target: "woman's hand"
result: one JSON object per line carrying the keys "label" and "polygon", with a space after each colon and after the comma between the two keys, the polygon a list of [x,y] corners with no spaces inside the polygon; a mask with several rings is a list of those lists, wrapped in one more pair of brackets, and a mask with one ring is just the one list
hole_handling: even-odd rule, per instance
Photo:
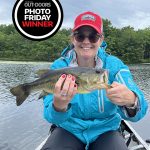
{"label": "woman's hand", "polygon": [[114,104],[121,106],[125,106],[129,107],[133,106],[136,100],[136,95],[124,85],[116,82],[113,82],[111,86],[113,87],[111,88],[106,90],[107,96]]}
{"label": "woman's hand", "polygon": [[55,85],[54,94],[54,98],[53,103],[54,107],[56,110],[57,111],[61,111],[65,112],[67,109],[68,105],[73,97],[77,92],[77,84],[75,82],[75,77],[69,74],[70,75],[67,75],[63,74],[56,83]]}

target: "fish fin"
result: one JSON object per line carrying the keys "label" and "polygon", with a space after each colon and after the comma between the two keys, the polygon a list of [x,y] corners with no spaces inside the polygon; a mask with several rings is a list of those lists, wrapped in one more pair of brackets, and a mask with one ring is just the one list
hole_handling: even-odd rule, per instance
{"label": "fish fin", "polygon": [[41,77],[48,73],[50,70],[48,69],[41,69],[43,70],[39,70],[35,73],[40,77]]}
{"label": "fish fin", "polygon": [[39,96],[38,99],[40,99],[49,94],[49,93],[43,90]]}
{"label": "fish fin", "polygon": [[75,76],[76,80],[75,82],[79,87],[80,83],[80,81],[79,83],[80,79],[78,76]]}
{"label": "fish fin", "polygon": [[26,86],[28,85],[18,85],[18,86],[11,88],[10,91],[15,97],[16,95],[16,105],[18,106],[22,104],[26,99],[29,95],[30,93],[30,91],[28,87]]}

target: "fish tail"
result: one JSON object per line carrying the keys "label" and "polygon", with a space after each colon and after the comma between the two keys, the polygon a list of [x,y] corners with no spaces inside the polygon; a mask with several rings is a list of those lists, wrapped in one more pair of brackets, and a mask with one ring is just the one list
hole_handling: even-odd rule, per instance
{"label": "fish tail", "polygon": [[29,89],[27,85],[20,85],[15,87],[14,87],[10,89],[10,91],[15,97],[16,95],[16,105],[18,106],[22,104],[26,99],[29,95],[30,93],[30,87]]}

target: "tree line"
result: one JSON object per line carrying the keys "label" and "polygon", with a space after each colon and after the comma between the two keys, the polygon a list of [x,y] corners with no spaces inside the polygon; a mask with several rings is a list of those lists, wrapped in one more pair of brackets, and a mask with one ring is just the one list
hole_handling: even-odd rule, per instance
{"label": "tree line", "polygon": [[[60,55],[62,51],[66,46],[70,44],[70,39],[71,29],[65,29],[63,28],[58,31],[54,36],[46,40],[42,41],[32,41],[25,38],[18,33],[13,24],[9,24],[11,25],[0,25],[0,59],[3,60],[8,60],[31,61],[52,61],[57,58],[61,56]],[[134,28],[130,26],[124,27],[120,29],[113,27],[110,21],[106,19],[103,20],[104,28],[104,36],[108,46],[107,47],[106,51],[109,53],[118,57],[127,63],[131,63],[150,62],[150,27],[140,30],[134,30]]]}

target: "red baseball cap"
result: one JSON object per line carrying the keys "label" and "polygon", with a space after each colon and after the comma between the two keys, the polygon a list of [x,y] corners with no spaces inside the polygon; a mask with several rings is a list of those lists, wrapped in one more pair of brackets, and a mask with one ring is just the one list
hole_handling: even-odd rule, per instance
{"label": "red baseball cap", "polygon": [[77,16],[74,23],[74,28],[72,30],[73,32],[80,27],[85,26],[90,26],[94,28],[98,33],[102,34],[103,32],[103,23],[102,18],[98,15],[92,12],[88,11],[86,12],[85,12]]}

